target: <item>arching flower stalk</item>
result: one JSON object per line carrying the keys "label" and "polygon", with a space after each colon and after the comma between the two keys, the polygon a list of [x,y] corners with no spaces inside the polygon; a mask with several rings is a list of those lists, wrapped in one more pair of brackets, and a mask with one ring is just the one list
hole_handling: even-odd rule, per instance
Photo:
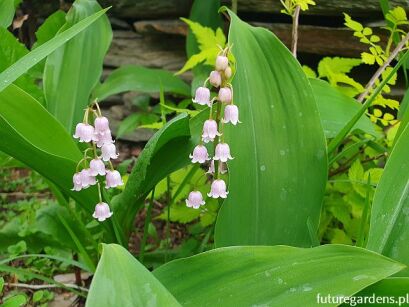
{"label": "arching flower stalk", "polygon": [[[202,135],[200,143],[195,148],[190,156],[192,163],[205,163],[209,160],[211,160],[209,168],[206,174],[213,176],[213,180],[211,185],[211,189],[207,195],[213,198],[226,198],[228,193],[225,181],[220,178],[220,174],[226,173],[227,169],[226,165],[227,161],[233,159],[230,153],[230,148],[223,138],[223,134],[224,124],[229,124],[236,125],[240,123],[239,118],[239,111],[236,105],[234,105],[233,88],[231,83],[231,79],[233,75],[229,55],[231,47],[227,47],[219,53],[216,59],[215,66],[215,70],[211,72],[204,85],[198,88],[192,101],[200,105],[206,105],[210,108],[209,117],[204,123]],[[206,204],[200,191],[192,191],[186,201],[187,206],[197,209]],[[205,144],[213,142],[214,157],[210,157]],[[211,90],[217,92],[212,99]]]}
{"label": "arching flower stalk", "polygon": [[[78,123],[75,130],[74,138],[79,139],[79,142],[90,143],[91,146],[84,151],[84,156],[77,165],[77,171],[73,176],[73,182],[74,186],[72,190],[77,191],[87,188],[93,185],[97,185],[99,198],[99,203],[95,205],[95,210],[92,216],[96,219],[101,222],[111,217],[113,213],[110,209],[108,204],[103,202],[101,190],[101,186],[105,180],[105,189],[123,185],[123,181],[119,172],[115,170],[110,159],[116,159],[118,156],[111,133],[108,119],[102,115],[98,103],[95,101],[92,105],[85,110],[84,118],[82,123]],[[89,124],[89,119],[94,119],[94,126]]]}

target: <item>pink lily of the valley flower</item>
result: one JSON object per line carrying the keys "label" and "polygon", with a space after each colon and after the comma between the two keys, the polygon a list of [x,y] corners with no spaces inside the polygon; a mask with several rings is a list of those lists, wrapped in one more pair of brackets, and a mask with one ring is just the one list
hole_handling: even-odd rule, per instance
{"label": "pink lily of the valley flower", "polygon": [[94,176],[91,175],[90,169],[84,169],[79,172],[74,174],[73,177],[73,182],[74,186],[72,190],[77,191],[87,188],[92,185],[96,185],[96,180]]}
{"label": "pink lily of the valley flower", "polygon": [[215,66],[217,71],[223,71],[228,67],[229,61],[227,57],[223,55],[219,55],[218,57],[217,55]]}
{"label": "pink lily of the valley flower", "polygon": [[218,131],[217,123],[215,120],[209,119],[204,122],[203,130],[202,139],[205,143],[207,143],[214,140],[216,136],[221,136],[221,135]]}
{"label": "pink lily of the valley flower", "polygon": [[231,122],[233,125],[237,125],[237,123],[241,123],[239,119],[239,111],[237,106],[235,105],[228,105],[225,107],[224,114],[224,118],[222,119],[223,123],[227,123]]}
{"label": "pink lily of the valley flower", "polygon": [[186,205],[187,207],[191,207],[195,209],[197,209],[201,206],[205,204],[205,202],[201,193],[202,192],[197,191],[193,191],[189,193],[188,199],[186,199]]}
{"label": "pink lily of the valley flower", "polygon": [[92,216],[99,221],[102,222],[109,218],[113,215],[113,212],[111,212],[109,207],[107,203],[103,202],[96,204],[95,210]]}
{"label": "pink lily of the valley flower", "polygon": [[193,152],[194,153],[190,155],[189,158],[192,159],[192,163],[204,163],[209,160],[210,160],[206,147],[202,145],[198,145],[194,148]]}
{"label": "pink lily of the valley flower", "polygon": [[232,93],[231,89],[227,87],[224,87],[220,89],[218,95],[218,99],[223,103],[229,104],[232,100]]}
{"label": "pink lily of the valley flower", "polygon": [[214,87],[218,87],[220,86],[222,81],[221,77],[220,72],[216,71],[212,71],[209,76],[209,80],[210,84],[214,86]]}
{"label": "pink lily of the valley flower", "polygon": [[196,91],[195,97],[192,101],[200,105],[206,105],[211,106],[210,95],[210,91],[208,88],[204,87],[199,87]]}
{"label": "pink lily of the valley flower", "polygon": [[107,170],[106,173],[106,186],[105,186],[108,190],[108,188],[112,188],[123,185],[123,182],[120,174],[118,171],[114,170],[113,171]]}
{"label": "pink lily of the valley flower", "polygon": [[218,143],[215,150],[215,155],[213,159],[215,160],[219,160],[222,162],[227,162],[228,160],[232,160],[233,158],[230,153],[230,149],[228,144],[226,143]]}
{"label": "pink lily of the valley flower", "polygon": [[232,69],[229,67],[228,67],[224,70],[224,74],[226,79],[230,79],[232,75]]}
{"label": "pink lily of the valley flower", "polygon": [[108,161],[111,159],[116,159],[118,156],[115,145],[111,143],[107,143],[109,144],[104,144],[101,148],[102,156],[102,160],[104,161]]}
{"label": "pink lily of the valley flower", "polygon": [[90,174],[93,176],[101,175],[102,176],[106,174],[105,166],[102,160],[98,159],[94,159],[90,161]]}
{"label": "pink lily of the valley flower", "polygon": [[209,197],[216,198],[227,198],[228,191],[226,191],[226,185],[224,181],[220,179],[215,179],[217,180],[214,180],[211,186],[211,191],[207,194]]}
{"label": "pink lily of the valley flower", "polygon": [[109,122],[107,118],[103,116],[99,116],[101,117],[97,117],[94,122],[95,129],[95,133],[106,134],[104,133],[110,132],[109,126]]}
{"label": "pink lily of the valley flower", "polygon": [[94,140],[94,127],[88,124],[82,123],[80,123],[76,125],[75,133],[73,136],[74,138],[79,139],[79,142],[92,142],[90,141]]}

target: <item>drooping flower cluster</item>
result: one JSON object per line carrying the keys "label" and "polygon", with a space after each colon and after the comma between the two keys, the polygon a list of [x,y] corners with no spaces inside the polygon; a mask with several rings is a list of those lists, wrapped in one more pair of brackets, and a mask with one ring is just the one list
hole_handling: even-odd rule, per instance
{"label": "drooping flower cluster", "polygon": [[[73,176],[73,182],[74,186],[72,190],[77,191],[88,188],[93,185],[98,185],[99,203],[95,206],[95,210],[93,214],[94,218],[101,222],[113,215],[108,204],[102,201],[101,189],[101,185],[105,179],[105,189],[112,188],[123,185],[123,182],[120,173],[114,169],[111,160],[118,157],[107,118],[102,115],[97,102],[86,109],[83,122],[77,124],[73,137],[84,143],[91,143],[92,147],[87,148],[84,152],[84,158],[77,164],[77,171]],[[94,126],[88,124],[90,117],[94,117]],[[108,163],[109,168],[106,167],[105,163]],[[89,151],[93,153],[89,157]],[[96,105],[96,110],[92,107]]]}
{"label": "drooping flower cluster", "polygon": [[[222,165],[232,159],[229,145],[223,140],[223,132],[224,124],[230,123],[234,125],[240,124],[238,107],[233,102],[233,88],[230,82],[232,77],[232,69],[230,66],[228,55],[230,48],[228,47],[219,53],[216,59],[215,70],[211,72],[208,78],[202,87],[197,88],[193,102],[202,105],[207,105],[210,109],[209,119],[204,122],[201,142],[194,148],[193,153],[189,156],[192,162],[203,164],[210,160],[210,165],[207,174],[213,175],[214,179],[211,185],[211,189],[207,196],[214,198],[226,198],[228,193],[225,181],[219,178],[220,174],[227,173],[227,168]],[[186,200],[186,206],[197,209],[206,204],[200,191],[191,191]],[[206,144],[214,141],[214,154],[213,158],[210,157],[207,149]],[[212,99],[211,91],[207,86],[208,82],[217,93]]]}

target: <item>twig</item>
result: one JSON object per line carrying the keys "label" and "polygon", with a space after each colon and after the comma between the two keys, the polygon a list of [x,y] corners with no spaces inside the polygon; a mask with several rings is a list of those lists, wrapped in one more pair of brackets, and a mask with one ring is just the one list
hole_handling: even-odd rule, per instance
{"label": "twig", "polygon": [[[7,283],[6,281],[5,285],[9,287],[14,287],[32,289],[36,290],[40,289],[55,288],[61,288],[61,286],[59,285],[51,284],[37,285],[33,285],[21,283]],[[63,285],[68,288],[72,288],[77,289],[88,293],[89,289],[73,284],[68,283]]]}
{"label": "twig", "polygon": [[378,79],[385,70],[397,56],[409,40],[409,32],[393,51],[388,58],[384,63],[376,72],[365,87],[365,91],[361,94],[360,95],[357,100],[362,103],[365,98],[371,90]]}
{"label": "twig", "polygon": [[295,9],[293,17],[292,36],[292,43],[291,47],[292,53],[296,59],[297,56],[297,51],[298,33],[298,28],[300,11],[300,7],[298,4]]}

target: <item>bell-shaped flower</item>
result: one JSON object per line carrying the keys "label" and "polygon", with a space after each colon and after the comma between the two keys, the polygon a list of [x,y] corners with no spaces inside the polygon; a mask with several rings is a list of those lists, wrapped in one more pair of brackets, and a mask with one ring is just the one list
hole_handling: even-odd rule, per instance
{"label": "bell-shaped flower", "polygon": [[186,205],[187,207],[191,207],[195,209],[197,209],[201,206],[205,204],[205,202],[201,193],[202,192],[197,191],[193,191],[191,192],[190,192],[187,199],[186,200]]}
{"label": "bell-shaped flower", "polygon": [[103,161],[108,161],[111,159],[116,159],[118,156],[115,145],[111,143],[106,143],[108,144],[104,144],[101,148],[102,158]]}
{"label": "bell-shaped flower", "polygon": [[104,133],[110,132],[109,126],[109,122],[107,118],[103,116],[99,116],[101,117],[97,117],[94,122],[95,129],[95,133],[102,134],[106,134]]}
{"label": "bell-shaped flower", "polygon": [[209,79],[210,84],[214,86],[215,87],[219,87],[221,85],[222,79],[221,81],[221,76],[220,72],[216,71],[212,71],[210,74]]}
{"label": "bell-shaped flower", "polygon": [[215,160],[219,160],[222,162],[226,162],[229,160],[233,159],[233,157],[231,157],[229,145],[226,143],[218,143],[215,149],[215,155],[213,159]]}
{"label": "bell-shaped flower", "polygon": [[231,67],[228,66],[224,71],[224,75],[226,79],[230,79],[232,75],[232,71]]}
{"label": "bell-shaped flower", "polygon": [[100,222],[102,222],[109,218],[113,215],[113,212],[111,212],[109,207],[107,203],[103,202],[100,203],[99,203],[95,206],[95,210],[92,216]]}
{"label": "bell-shaped flower", "polygon": [[218,94],[218,98],[220,102],[228,104],[231,103],[232,99],[232,92],[230,88],[228,87],[224,87],[220,89]]}
{"label": "bell-shaped flower", "polygon": [[78,172],[73,175],[73,182],[74,186],[72,190],[75,191],[80,191],[82,188],[82,178],[81,173]]}
{"label": "bell-shaped flower", "polygon": [[96,180],[94,176],[91,175],[91,173],[90,169],[84,169],[79,172],[74,174],[73,176],[73,180],[74,186],[72,190],[76,191],[80,191],[82,189],[88,188],[89,186],[94,185],[96,184]]}
{"label": "bell-shaped flower", "polygon": [[208,105],[209,107],[211,106],[210,97],[210,91],[208,88],[204,87],[199,87],[196,91],[194,100],[193,98],[192,100],[193,102],[198,104],[201,105]]}
{"label": "bell-shaped flower", "polygon": [[194,148],[193,153],[194,154],[189,155],[189,157],[192,161],[192,163],[204,163],[209,160],[210,160],[206,147],[202,145],[198,145]]}
{"label": "bell-shaped flower", "polygon": [[82,123],[80,123],[76,125],[75,133],[73,136],[74,138],[79,139],[79,142],[92,142],[90,141],[94,140],[94,127],[88,124]]}
{"label": "bell-shaped flower", "polygon": [[227,193],[226,189],[226,185],[224,181],[220,179],[215,179],[217,180],[214,180],[211,186],[211,191],[207,194],[209,197],[216,198],[227,198],[228,191]]}
{"label": "bell-shaped flower", "polygon": [[101,147],[106,144],[110,144],[114,142],[112,138],[111,132],[109,129],[103,133],[99,133],[99,132],[94,134],[94,140],[96,141],[97,147]]}
{"label": "bell-shaped flower", "polygon": [[216,136],[221,136],[217,129],[217,123],[215,120],[209,119],[204,122],[202,137],[202,140],[206,143],[207,143],[214,140]]}
{"label": "bell-shaped flower", "polygon": [[[215,172],[215,163],[213,159],[210,163],[210,165],[208,171],[205,173],[213,175]],[[227,173],[227,169],[224,168],[224,164],[221,162],[219,162],[218,165],[218,170],[220,174],[224,174]]]}
{"label": "bell-shaped flower", "polygon": [[215,65],[216,69],[216,70],[220,71],[224,71],[228,66],[229,62],[227,57],[225,56],[220,55],[218,56],[217,56]]}
{"label": "bell-shaped flower", "polygon": [[227,105],[224,110],[224,118],[222,119],[223,123],[227,123],[231,122],[233,125],[237,125],[237,123],[241,123],[239,119],[239,111],[237,106],[235,105]]}
{"label": "bell-shaped flower", "polygon": [[101,175],[102,176],[106,174],[105,165],[101,159],[94,159],[90,161],[90,174],[93,176]]}
{"label": "bell-shaped flower", "polygon": [[108,188],[112,188],[123,185],[123,182],[120,174],[118,171],[114,170],[113,171],[107,170],[106,173],[106,186],[105,186],[108,190]]}

